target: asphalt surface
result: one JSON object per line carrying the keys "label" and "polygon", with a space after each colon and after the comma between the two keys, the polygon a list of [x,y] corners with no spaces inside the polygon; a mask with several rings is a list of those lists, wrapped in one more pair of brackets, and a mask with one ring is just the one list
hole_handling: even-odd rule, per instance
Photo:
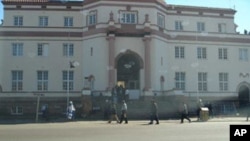
{"label": "asphalt surface", "polygon": [[192,119],[193,122],[189,123],[185,120],[184,124],[180,124],[180,120],[160,120],[160,125],[148,125],[149,121],[145,120],[131,121],[127,124],[118,124],[114,121],[110,124],[107,123],[107,121],[84,121],[62,122],[36,123],[5,124],[0,124],[0,141],[229,141],[229,129],[230,125],[241,124],[245,125],[249,125],[250,121],[246,122],[246,117],[225,117],[227,118],[217,117],[209,120],[205,122],[200,122],[194,121],[197,119]]}

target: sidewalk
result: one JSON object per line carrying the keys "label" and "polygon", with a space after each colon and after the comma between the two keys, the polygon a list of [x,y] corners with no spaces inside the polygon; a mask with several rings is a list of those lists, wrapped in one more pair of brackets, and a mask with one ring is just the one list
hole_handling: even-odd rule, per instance
{"label": "sidewalk", "polygon": [[[231,117],[225,116],[217,116],[213,118],[211,118],[207,121],[199,121],[202,122],[246,122],[246,117],[240,116]],[[0,124],[22,124],[35,123],[35,119],[26,119],[28,120],[22,119],[15,119],[17,120],[11,119],[7,120],[3,119],[0,119]],[[38,121],[38,123],[52,123],[69,122],[73,122],[66,119],[55,119],[48,122],[45,122],[41,120]],[[180,119],[160,119],[160,122],[169,123],[180,122]],[[74,121],[81,122],[89,122],[91,123],[96,121],[99,122],[107,122],[104,120],[89,120],[79,119]],[[140,122],[144,122],[146,123],[150,121],[148,120],[129,120],[133,122],[139,121]],[[192,117],[190,118],[192,122],[200,122],[196,120],[198,119],[197,118]],[[250,120],[249,118],[249,122],[250,124]]]}

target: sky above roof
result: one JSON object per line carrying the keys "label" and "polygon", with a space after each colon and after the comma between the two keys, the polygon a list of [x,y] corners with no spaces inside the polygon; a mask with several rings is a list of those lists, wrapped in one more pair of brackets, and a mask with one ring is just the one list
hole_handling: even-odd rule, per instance
{"label": "sky above roof", "polygon": [[[249,31],[250,31],[250,21],[246,15],[249,13],[250,13],[250,0],[166,0],[164,1],[168,4],[180,5],[195,6],[209,7],[218,8],[228,8],[233,9],[237,11],[235,15],[235,24],[238,25],[237,31],[241,33],[243,33],[245,29]],[[3,19],[3,6],[1,2],[0,5],[0,20]],[[72,0],[75,1],[83,1],[81,0]],[[67,1],[65,0],[60,0],[63,1]]]}

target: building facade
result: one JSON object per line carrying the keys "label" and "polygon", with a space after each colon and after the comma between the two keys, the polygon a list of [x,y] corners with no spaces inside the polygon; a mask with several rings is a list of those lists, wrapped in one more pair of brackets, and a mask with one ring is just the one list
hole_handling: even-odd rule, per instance
{"label": "building facade", "polygon": [[168,98],[175,96],[183,96],[188,99],[194,100],[201,98],[207,101],[234,101],[240,107],[250,102],[250,62],[249,58],[250,36],[236,33],[237,26],[234,20],[235,10],[229,9],[170,5],[161,0],[142,0],[138,1],[128,0],[95,0],[73,1],[27,0],[2,0],[4,7],[4,21],[0,28],[0,80],[1,90],[0,97],[2,113],[17,115],[32,114],[37,104],[38,99],[50,104],[52,110],[63,112],[69,100],[77,101],[77,107],[82,107],[82,98],[96,95],[111,96],[112,88],[116,85],[121,85],[129,90],[129,99],[136,100],[154,96]]}

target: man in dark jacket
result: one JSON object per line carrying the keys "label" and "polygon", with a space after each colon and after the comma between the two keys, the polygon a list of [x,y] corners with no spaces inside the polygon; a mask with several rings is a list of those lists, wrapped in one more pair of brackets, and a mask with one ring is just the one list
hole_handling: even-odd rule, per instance
{"label": "man in dark jacket", "polygon": [[181,111],[181,123],[183,123],[184,119],[187,119],[190,123],[191,121],[188,116],[188,111],[187,104],[186,104],[183,102],[180,108],[181,109],[180,113]]}
{"label": "man in dark jacket", "polygon": [[154,119],[156,122],[156,124],[159,124],[158,112],[158,108],[157,104],[154,99],[151,101],[151,107],[150,111],[151,109],[150,115],[151,113],[150,117],[150,121],[149,124],[153,124]]}

